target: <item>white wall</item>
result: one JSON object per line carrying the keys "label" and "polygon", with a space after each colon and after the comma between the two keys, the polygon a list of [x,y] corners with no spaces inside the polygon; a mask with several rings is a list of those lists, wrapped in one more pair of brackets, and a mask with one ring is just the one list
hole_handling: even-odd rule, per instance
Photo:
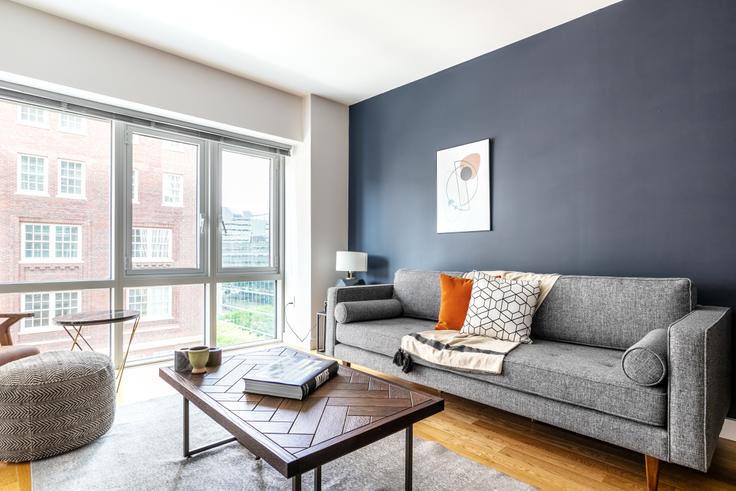
{"label": "white wall", "polygon": [[305,347],[316,346],[315,323],[315,313],[322,308],[327,288],[334,286],[341,273],[335,272],[335,251],[347,248],[348,226],[348,106],[313,95],[305,97],[304,108],[304,140],[287,170],[287,205],[286,302],[295,302],[287,307],[287,316],[291,329],[287,326],[285,341]]}
{"label": "white wall", "polygon": [[257,133],[295,140],[302,140],[302,97],[242,78],[109,34],[84,26],[5,0],[0,0],[0,71],[19,75],[196,117],[250,130]]}
{"label": "white wall", "polygon": [[311,102],[311,231],[312,235],[311,240],[311,309],[313,313],[321,310],[326,299],[326,289],[334,285],[339,277],[344,276],[344,272],[335,272],[335,251],[346,250],[348,245],[348,139],[349,115],[347,106],[314,95],[309,98]]}

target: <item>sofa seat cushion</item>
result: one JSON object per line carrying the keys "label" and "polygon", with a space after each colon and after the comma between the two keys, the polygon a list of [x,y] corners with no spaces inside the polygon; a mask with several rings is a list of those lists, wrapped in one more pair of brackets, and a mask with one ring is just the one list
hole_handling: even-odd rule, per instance
{"label": "sofa seat cushion", "polygon": [[[639,386],[625,376],[621,367],[621,357],[624,351],[535,339],[533,344],[519,346],[506,356],[502,375],[463,373],[467,377],[599,411],[608,414],[651,425],[664,426],[666,422],[667,406],[666,386],[645,387]],[[393,356],[400,345],[401,336],[409,333],[432,329],[433,322],[404,317],[384,320],[337,325],[336,335],[338,342],[388,356]],[[414,362],[421,365],[435,366],[415,357]]]}
{"label": "sofa seat cushion", "polygon": [[435,322],[431,321],[407,317],[397,317],[388,319],[342,324],[338,323],[336,327],[336,338],[337,342],[392,357],[400,346],[400,341],[402,336],[410,333],[431,330],[435,328]]}

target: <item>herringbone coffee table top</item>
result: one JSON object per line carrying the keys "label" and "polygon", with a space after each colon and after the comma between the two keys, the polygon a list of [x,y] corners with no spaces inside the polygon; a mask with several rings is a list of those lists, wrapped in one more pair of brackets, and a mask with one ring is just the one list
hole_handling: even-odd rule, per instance
{"label": "herringbone coffee table top", "polygon": [[160,376],[190,401],[224,427],[254,454],[263,458],[287,478],[302,473],[410,426],[414,423],[443,410],[444,402],[441,398],[416,390],[412,390],[341,365],[338,374],[302,401],[243,393],[242,377],[250,371],[286,356],[295,356],[298,352],[290,348],[278,347],[240,354],[223,360],[222,365],[211,369],[205,374],[177,373],[171,368],[160,368]]}

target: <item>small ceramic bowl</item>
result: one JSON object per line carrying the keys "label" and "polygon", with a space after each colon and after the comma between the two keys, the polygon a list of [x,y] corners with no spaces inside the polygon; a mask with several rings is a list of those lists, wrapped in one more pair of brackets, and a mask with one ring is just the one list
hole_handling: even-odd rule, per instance
{"label": "small ceramic bowl", "polygon": [[209,357],[209,348],[206,346],[198,346],[189,348],[187,353],[190,363],[192,366],[192,373],[197,374],[206,373],[206,367]]}

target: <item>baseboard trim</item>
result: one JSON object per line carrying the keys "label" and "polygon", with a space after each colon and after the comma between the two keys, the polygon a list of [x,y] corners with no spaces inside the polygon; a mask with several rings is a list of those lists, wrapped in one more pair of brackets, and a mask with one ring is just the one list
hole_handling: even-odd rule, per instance
{"label": "baseboard trim", "polygon": [[731,440],[736,441],[736,420],[732,419],[726,419],[720,435],[720,437]]}

